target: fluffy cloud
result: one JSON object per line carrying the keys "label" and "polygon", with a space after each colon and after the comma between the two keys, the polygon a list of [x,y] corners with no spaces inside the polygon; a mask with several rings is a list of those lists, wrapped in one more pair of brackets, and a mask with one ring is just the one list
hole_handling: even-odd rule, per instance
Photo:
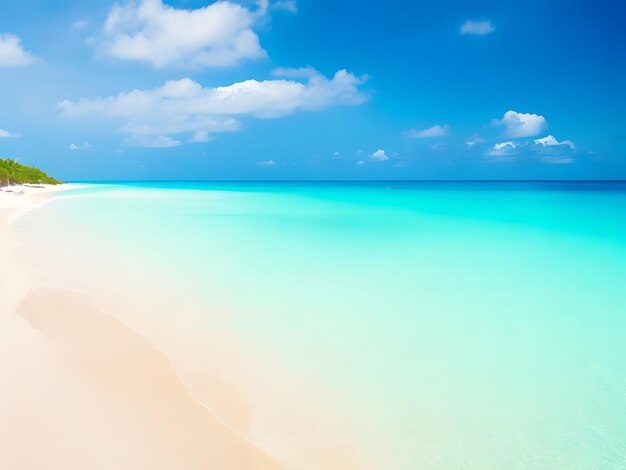
{"label": "fluffy cloud", "polygon": [[191,10],[179,9],[166,5],[160,0],[142,0],[138,2],[130,2],[114,5],[108,14],[104,27],[104,34],[99,45],[99,52],[119,59],[146,62],[157,68],[172,66],[219,67],[233,66],[243,60],[252,60],[266,57],[265,51],[261,48],[257,34],[252,29],[259,16],[266,9],[262,7],[260,12],[254,12],[240,5],[226,0],[213,3],[205,7]]}
{"label": "fluffy cloud", "polygon": [[0,138],[15,138],[20,137],[20,134],[18,133],[10,132],[6,130],[2,129],[0,129]]}
{"label": "fluffy cloud", "polygon": [[518,147],[518,144],[510,141],[505,142],[497,143],[490,150],[487,155],[496,157],[511,156]]}
{"label": "fluffy cloud", "polygon": [[571,150],[575,150],[575,144],[570,140],[564,140],[560,142],[552,135],[545,136],[547,137],[534,140],[535,144],[545,147],[564,146],[568,146]]}
{"label": "fluffy cloud", "polygon": [[82,143],[84,144],[78,144],[78,145],[73,143],[69,145],[70,150],[75,151],[80,151],[89,149],[92,146],[87,142]]}
{"label": "fluffy cloud", "polygon": [[263,81],[249,80],[222,87],[205,87],[188,78],[166,82],[163,86],[145,90],[138,89],[105,98],[83,99],[76,101],[64,100],[58,104],[63,116],[73,118],[90,116],[114,118],[126,121],[120,130],[124,133],[136,136],[144,135],[161,136],[191,132],[208,139],[208,133],[231,132],[238,130],[241,125],[235,117],[248,115],[263,118],[275,118],[302,111],[314,111],[337,105],[357,105],[366,101],[367,97],[358,89],[364,80],[340,69],[330,80],[318,73],[304,82],[284,79]]}
{"label": "fluffy cloud", "polygon": [[535,114],[521,113],[512,110],[508,110],[504,115],[502,119],[493,121],[494,125],[501,125],[505,126],[505,135],[510,138],[516,138],[531,137],[536,135],[543,131],[548,127],[547,122],[543,116]]}
{"label": "fluffy cloud", "polygon": [[385,161],[389,160],[389,158],[386,154],[384,150],[380,149],[370,155],[370,158],[377,161]]}
{"label": "fluffy cloud", "polygon": [[575,144],[570,140],[558,141],[552,134],[539,139],[535,139],[531,150],[542,158],[545,162],[553,164],[567,164],[575,162],[574,155],[576,152]]}
{"label": "fluffy cloud", "polygon": [[405,133],[406,136],[410,138],[419,138],[438,137],[447,135],[449,130],[449,126],[447,124],[442,126],[438,125],[433,126],[429,128],[421,130],[417,130],[413,129]]}
{"label": "fluffy cloud", "polygon": [[257,163],[257,165],[264,166],[275,166],[276,164],[276,162],[272,160],[265,160],[267,161],[262,161]]}
{"label": "fluffy cloud", "polygon": [[494,31],[494,27],[491,21],[487,20],[481,21],[466,20],[460,27],[460,33],[466,35],[476,35],[481,36],[486,35]]}
{"label": "fluffy cloud", "polygon": [[12,34],[7,33],[3,34],[0,34],[0,66],[22,66],[30,64],[35,61],[35,57],[23,48],[20,38]]}

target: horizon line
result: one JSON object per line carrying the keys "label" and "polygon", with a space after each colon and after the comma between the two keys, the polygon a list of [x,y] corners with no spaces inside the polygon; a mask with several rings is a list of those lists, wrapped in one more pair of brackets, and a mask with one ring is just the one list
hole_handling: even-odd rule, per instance
{"label": "horizon line", "polygon": [[365,179],[361,180],[353,179],[74,179],[63,181],[67,183],[164,183],[170,182],[175,183],[274,183],[284,183],[297,182],[306,183],[325,182],[348,183],[464,183],[550,183],[626,183],[626,179],[379,179]]}

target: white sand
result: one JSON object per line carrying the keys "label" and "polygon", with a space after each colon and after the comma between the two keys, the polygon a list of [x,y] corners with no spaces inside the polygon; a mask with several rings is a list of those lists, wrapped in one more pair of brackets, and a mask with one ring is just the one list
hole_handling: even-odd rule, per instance
{"label": "white sand", "polygon": [[[10,221],[50,199],[60,187],[38,188],[11,188],[12,193],[0,192],[0,377],[0,468],[15,469],[208,469],[246,469],[281,468],[274,460],[247,441],[245,429],[235,430],[193,397],[178,376],[167,357],[150,341],[107,314],[94,308],[86,296],[63,289],[39,285],[23,261],[27,252],[10,226]],[[249,409],[227,386],[214,380],[214,394],[216,401],[227,405],[231,422],[246,423]]]}

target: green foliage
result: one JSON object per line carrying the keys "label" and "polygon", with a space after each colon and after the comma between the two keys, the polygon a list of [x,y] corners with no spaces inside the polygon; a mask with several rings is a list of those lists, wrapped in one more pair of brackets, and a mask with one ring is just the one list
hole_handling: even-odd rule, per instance
{"label": "green foliage", "polygon": [[5,186],[9,184],[9,174],[7,170],[3,168],[0,167],[0,187]]}
{"label": "green foliage", "polygon": [[4,159],[0,158],[0,186],[4,186],[12,184],[61,184],[61,182],[49,176],[40,169],[23,165],[12,159]]}

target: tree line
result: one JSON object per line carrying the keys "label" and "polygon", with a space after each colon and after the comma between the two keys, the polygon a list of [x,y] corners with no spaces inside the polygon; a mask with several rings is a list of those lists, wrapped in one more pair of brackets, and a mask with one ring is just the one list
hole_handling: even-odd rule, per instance
{"label": "tree line", "polygon": [[0,186],[4,186],[18,184],[60,184],[63,182],[51,177],[41,170],[37,168],[24,165],[21,164],[15,160],[10,158],[4,159],[0,158]]}

